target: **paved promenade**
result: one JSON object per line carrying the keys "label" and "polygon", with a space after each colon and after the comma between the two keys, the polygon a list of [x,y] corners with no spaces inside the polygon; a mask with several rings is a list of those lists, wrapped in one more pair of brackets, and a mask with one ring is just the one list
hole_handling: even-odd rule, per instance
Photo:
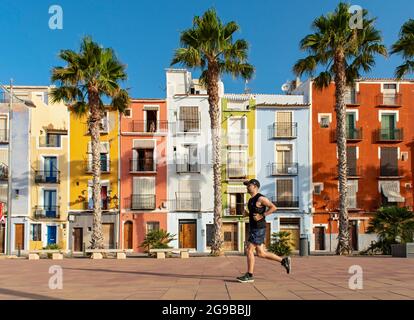
{"label": "paved promenade", "polygon": [[[82,258],[57,261],[49,260],[31,261],[20,259],[0,259],[0,299],[200,299],[204,300],[253,299],[368,299],[396,299],[400,300],[414,299],[414,259],[401,259],[385,257],[337,257],[333,256],[293,257],[293,273],[289,275],[276,263],[260,259],[256,260],[255,284],[242,284],[235,281],[235,277],[245,272],[245,256],[228,256],[219,258],[205,257],[193,257],[189,259],[170,258],[165,260],[132,257],[125,260],[106,259],[102,260],[93,260]],[[348,282],[352,274],[348,273],[349,268],[355,264],[362,268],[363,290],[350,290]],[[63,274],[63,289],[49,289],[49,279],[54,275],[49,273],[49,266],[61,265]]]}

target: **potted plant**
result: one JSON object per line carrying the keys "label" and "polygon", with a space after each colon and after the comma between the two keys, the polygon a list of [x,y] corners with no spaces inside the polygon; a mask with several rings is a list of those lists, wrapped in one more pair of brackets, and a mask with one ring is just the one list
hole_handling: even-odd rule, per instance
{"label": "potted plant", "polygon": [[271,243],[268,249],[271,252],[279,256],[286,256],[290,255],[292,250],[291,248],[293,244],[290,240],[290,232],[284,231],[279,231],[281,232],[273,233],[272,236]]}
{"label": "potted plant", "polygon": [[143,242],[141,243],[140,247],[141,247],[145,248],[145,252],[147,252],[149,256],[151,256],[150,249],[165,249],[172,248],[168,245],[171,241],[175,240],[175,235],[173,235],[162,229],[158,230],[153,230],[147,233],[147,234]]}

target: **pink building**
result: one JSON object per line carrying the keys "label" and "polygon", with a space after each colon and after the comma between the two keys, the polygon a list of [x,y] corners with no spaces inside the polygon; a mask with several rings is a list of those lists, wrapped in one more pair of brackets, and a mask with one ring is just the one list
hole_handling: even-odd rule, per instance
{"label": "pink building", "polygon": [[120,154],[121,164],[120,178],[121,194],[120,198],[121,210],[120,217],[121,221],[120,228],[121,246],[125,249],[133,249],[136,253],[145,251],[140,246],[148,231],[155,229],[162,229],[167,230],[167,211],[166,207],[167,191],[167,176],[166,147],[168,131],[166,100],[158,99],[133,99],[131,106],[121,118]]}

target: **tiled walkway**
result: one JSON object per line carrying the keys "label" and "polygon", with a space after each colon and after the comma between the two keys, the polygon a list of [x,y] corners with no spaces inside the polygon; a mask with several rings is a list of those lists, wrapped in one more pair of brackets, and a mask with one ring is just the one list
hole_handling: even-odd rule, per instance
{"label": "tiled walkway", "polygon": [[[125,260],[106,259],[102,260],[76,259],[68,259],[61,261],[43,260],[37,261],[0,259],[0,299],[203,299],[207,300],[216,299],[220,300],[235,299],[414,299],[414,259],[402,259],[383,257],[293,257],[293,272],[290,276],[275,262],[257,259],[254,284],[240,284],[234,278],[245,271],[245,257],[241,256],[215,257],[193,257],[189,259],[170,258],[165,260],[160,260],[145,258],[129,258]],[[363,290],[350,290],[348,283],[350,277],[349,268],[353,265],[360,265],[363,271]],[[49,267],[53,265],[60,265],[63,271],[63,289],[49,289]]]}

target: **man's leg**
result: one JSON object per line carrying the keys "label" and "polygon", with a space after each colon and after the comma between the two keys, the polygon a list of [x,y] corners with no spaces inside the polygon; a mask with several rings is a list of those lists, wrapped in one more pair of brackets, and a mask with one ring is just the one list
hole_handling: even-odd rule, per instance
{"label": "man's leg", "polygon": [[267,259],[272,260],[279,262],[283,262],[281,261],[284,259],[277,255],[267,251],[266,250],[264,247],[264,244],[258,246],[256,246],[256,250],[257,254],[259,257]]}
{"label": "man's leg", "polygon": [[255,258],[254,253],[256,247],[257,246],[249,242],[247,248],[247,259],[248,273],[253,274],[255,262]]}

